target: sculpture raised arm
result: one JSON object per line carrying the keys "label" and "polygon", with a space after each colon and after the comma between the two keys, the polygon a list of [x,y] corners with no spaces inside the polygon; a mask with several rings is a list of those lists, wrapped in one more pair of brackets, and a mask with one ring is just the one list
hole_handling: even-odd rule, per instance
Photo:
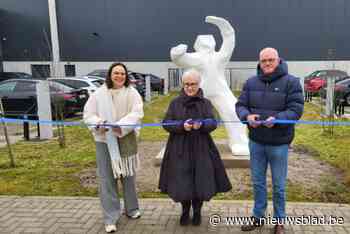
{"label": "sculpture raised arm", "polygon": [[235,31],[234,29],[228,21],[222,18],[214,16],[208,16],[205,18],[205,22],[210,23],[215,25],[219,28],[223,41],[222,45],[218,53],[219,57],[224,61],[222,62],[228,62],[232,54],[235,47]]}

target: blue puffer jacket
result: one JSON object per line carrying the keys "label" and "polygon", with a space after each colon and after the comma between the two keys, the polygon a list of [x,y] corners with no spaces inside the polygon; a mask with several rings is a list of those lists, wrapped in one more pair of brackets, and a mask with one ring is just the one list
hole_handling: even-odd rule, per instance
{"label": "blue puffer jacket", "polygon": [[[257,70],[257,76],[252,77],[247,80],[244,86],[241,94],[236,105],[236,112],[241,121],[246,121],[249,114],[256,114],[260,115],[260,120],[265,120],[271,116],[283,120],[298,120],[301,116],[303,112],[303,108],[304,104],[302,90],[299,79],[293,76],[288,74],[287,64],[281,59],[279,66],[276,68],[275,72],[267,76],[264,75],[258,64]],[[256,128],[251,128],[248,124],[249,132],[249,138],[254,141],[264,144],[275,145],[287,144],[291,143],[294,137],[294,125],[288,124],[275,124],[272,128],[268,128],[262,125]]]}

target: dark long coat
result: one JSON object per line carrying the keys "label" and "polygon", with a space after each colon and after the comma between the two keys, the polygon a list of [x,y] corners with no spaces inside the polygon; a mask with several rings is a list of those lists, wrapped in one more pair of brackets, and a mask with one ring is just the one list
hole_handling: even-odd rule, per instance
{"label": "dark long coat", "polygon": [[[209,100],[205,99],[200,88],[196,96],[191,97],[187,95],[182,91],[180,95],[171,102],[163,122],[168,122],[172,120],[182,121],[177,126],[171,125],[162,127],[170,133],[165,152],[161,166],[159,186],[161,192],[166,193],[176,202],[197,199],[208,201],[218,192],[228,192],[232,187],[227,175],[218,151],[209,133],[217,128],[217,124],[214,119],[213,112],[213,108]],[[186,119],[200,120],[207,119],[202,124],[201,128],[197,130],[193,130],[188,132],[184,130],[183,123]]]}

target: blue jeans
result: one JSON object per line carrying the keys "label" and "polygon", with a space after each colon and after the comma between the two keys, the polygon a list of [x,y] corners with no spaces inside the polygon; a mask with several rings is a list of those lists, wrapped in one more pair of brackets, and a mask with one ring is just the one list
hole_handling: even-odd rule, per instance
{"label": "blue jeans", "polygon": [[253,215],[257,218],[265,217],[265,211],[267,207],[267,198],[266,173],[268,164],[270,165],[273,189],[273,206],[274,212],[273,217],[282,219],[285,218],[285,189],[287,176],[288,162],[288,144],[279,145],[277,146],[262,144],[250,140],[249,143],[251,175],[254,192],[254,202]]}

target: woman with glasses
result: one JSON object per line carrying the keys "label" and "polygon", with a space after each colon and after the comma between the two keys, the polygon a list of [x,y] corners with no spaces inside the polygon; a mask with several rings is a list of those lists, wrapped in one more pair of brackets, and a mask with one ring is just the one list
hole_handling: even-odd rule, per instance
{"label": "woman with glasses", "polygon": [[116,179],[120,180],[123,186],[123,193],[125,212],[127,216],[132,219],[136,219],[141,216],[135,186],[135,174],[139,163],[136,136],[135,133],[135,126],[140,123],[143,116],[143,104],[142,99],[137,90],[130,85],[127,68],[123,63],[113,63],[109,68],[105,84],[100,87],[89,98],[84,108],[84,122],[90,126],[96,142],[96,150],[97,172],[99,179],[99,195],[103,213],[106,233],[116,232],[116,223],[120,218],[122,213],[119,199],[117,193],[117,183]]}
{"label": "woman with glasses", "polygon": [[203,97],[203,91],[199,88],[200,80],[200,76],[198,72],[194,70],[188,70],[182,77],[183,88],[180,95],[171,102],[163,122],[163,128],[170,133],[166,147],[161,167],[159,186],[161,192],[166,193],[176,202],[180,202],[182,206],[182,213],[180,219],[180,225],[188,225],[190,221],[190,208],[193,207],[193,213],[192,224],[196,226],[200,225],[201,221],[201,209],[204,201],[209,201],[216,193],[229,191],[232,187],[227,175],[218,151],[209,133],[216,129],[217,125],[213,113],[213,108],[209,100]]}

